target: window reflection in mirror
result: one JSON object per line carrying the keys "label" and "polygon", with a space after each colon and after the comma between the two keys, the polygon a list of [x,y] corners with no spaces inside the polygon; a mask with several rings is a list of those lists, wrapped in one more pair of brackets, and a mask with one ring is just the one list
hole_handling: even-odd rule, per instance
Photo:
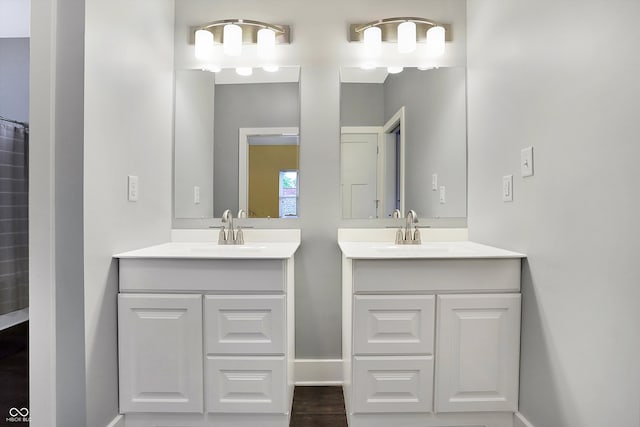
{"label": "window reflection in mirror", "polygon": [[406,68],[402,73],[392,75],[381,69],[367,71],[354,68],[341,68],[341,190],[343,219],[367,218],[390,218],[394,209],[415,209],[422,218],[464,218],[466,214],[466,75],[464,67],[454,67],[426,70]]}
{"label": "window reflection in mirror", "polygon": [[[174,218],[206,218],[219,217],[226,208],[235,213],[242,207],[251,218],[292,218],[298,216],[296,190],[295,213],[289,200],[284,214],[280,215],[280,171],[298,171],[299,143],[298,132],[300,112],[299,104],[299,67],[282,67],[277,73],[268,73],[256,68],[252,77],[240,77],[230,68],[218,73],[195,70],[177,70],[175,92],[174,165]],[[279,135],[277,129],[284,130]]]}

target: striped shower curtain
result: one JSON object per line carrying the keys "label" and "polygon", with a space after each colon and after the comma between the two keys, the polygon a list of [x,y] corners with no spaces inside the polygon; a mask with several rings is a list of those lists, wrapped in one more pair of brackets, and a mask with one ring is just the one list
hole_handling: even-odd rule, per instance
{"label": "striped shower curtain", "polygon": [[28,126],[0,119],[0,315],[27,307],[28,303],[28,150]]}

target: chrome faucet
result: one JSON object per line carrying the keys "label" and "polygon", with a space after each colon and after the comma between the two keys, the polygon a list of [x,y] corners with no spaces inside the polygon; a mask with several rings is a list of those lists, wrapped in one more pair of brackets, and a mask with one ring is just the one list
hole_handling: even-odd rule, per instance
{"label": "chrome faucet", "polygon": [[225,229],[224,224],[220,229],[218,243],[219,245],[234,244],[244,244],[243,234],[241,229],[239,226],[237,232],[234,228],[233,221],[233,216],[230,210],[228,209],[223,212],[221,219],[223,224],[228,223],[228,229],[225,233]]}
{"label": "chrome faucet", "polygon": [[414,226],[412,232],[412,224],[416,224],[418,221],[417,213],[413,210],[409,210],[406,215],[405,220],[405,225],[404,236],[401,229],[398,230],[396,234],[396,244],[421,244],[421,239],[419,230]]}

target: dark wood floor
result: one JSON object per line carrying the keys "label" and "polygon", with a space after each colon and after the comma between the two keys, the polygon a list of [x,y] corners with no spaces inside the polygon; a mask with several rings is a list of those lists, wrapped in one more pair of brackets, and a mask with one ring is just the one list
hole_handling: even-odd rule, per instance
{"label": "dark wood floor", "polygon": [[29,408],[28,345],[28,322],[11,327],[0,332],[0,426],[9,425],[4,422],[9,415],[9,409],[13,407],[20,408]]}
{"label": "dark wood floor", "polygon": [[347,427],[343,396],[341,387],[295,387],[293,405],[290,427]]}

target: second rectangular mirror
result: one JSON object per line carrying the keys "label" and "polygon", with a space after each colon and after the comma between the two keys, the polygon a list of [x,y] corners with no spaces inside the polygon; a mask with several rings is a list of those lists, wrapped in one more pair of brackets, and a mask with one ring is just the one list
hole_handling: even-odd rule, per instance
{"label": "second rectangular mirror", "polygon": [[390,218],[395,208],[403,213],[408,209],[415,209],[422,218],[466,218],[467,173],[466,165],[466,71],[462,66],[427,70],[407,69],[398,74],[389,74],[386,69],[364,70],[357,68],[341,68],[341,180],[342,214],[344,219],[375,218]]}
{"label": "second rectangular mirror", "polygon": [[174,179],[174,218],[205,218],[220,217],[224,210],[231,209],[234,213],[243,208],[252,218],[294,218],[298,216],[299,148],[299,67],[283,67],[276,74],[254,69],[254,75],[249,77],[238,76],[233,69],[225,69],[218,73],[196,70],[177,70],[175,78]]}

